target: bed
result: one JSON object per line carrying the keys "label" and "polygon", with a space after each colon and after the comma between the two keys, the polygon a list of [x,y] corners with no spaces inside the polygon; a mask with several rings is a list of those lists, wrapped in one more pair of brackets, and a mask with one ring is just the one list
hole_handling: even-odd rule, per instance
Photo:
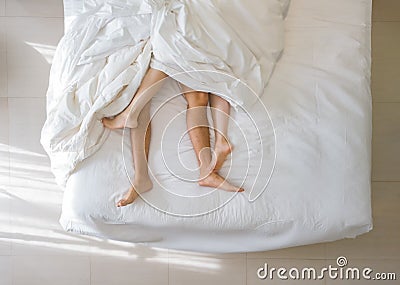
{"label": "bed", "polygon": [[[179,87],[175,81],[168,79],[163,89],[152,101],[152,138],[150,148],[149,165],[155,187],[131,205],[121,208],[115,207],[116,202],[129,187],[133,173],[128,130],[112,131],[105,136],[101,148],[76,165],[66,182],[60,223],[66,231],[164,248],[217,253],[262,251],[356,237],[372,229],[370,184],[371,158],[371,111],[372,103],[370,91],[371,43],[371,0],[296,0],[291,3],[285,22],[285,48],[259,104],[251,107],[253,116],[246,116],[246,110],[233,109],[229,131],[235,149],[220,172],[231,181],[252,190],[241,193],[228,193],[200,187],[191,181],[196,173],[190,166],[196,165],[182,112],[187,107],[184,99],[179,95]],[[64,0],[66,30],[76,15],[82,12],[82,1]]]}

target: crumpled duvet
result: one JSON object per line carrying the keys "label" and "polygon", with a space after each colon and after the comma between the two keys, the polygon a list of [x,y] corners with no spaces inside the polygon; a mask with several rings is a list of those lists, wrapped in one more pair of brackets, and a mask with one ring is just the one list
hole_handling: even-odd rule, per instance
{"label": "crumpled duvet", "polygon": [[[276,63],[283,48],[283,18],[289,1],[285,0],[252,1],[226,0],[193,1],[181,0],[144,2],[136,0],[121,0],[101,1],[91,0],[84,3],[84,12],[76,17],[68,27],[56,50],[51,70],[47,95],[47,119],[42,130],[41,143],[50,157],[52,169],[58,183],[64,185],[77,164],[97,151],[107,138],[109,131],[103,127],[100,119],[118,114],[129,104],[149,66],[163,70],[172,77],[194,89],[207,91],[226,96],[234,106],[249,106],[257,102],[257,96],[261,96]],[[201,33],[213,27],[212,19],[224,22],[224,27],[230,27],[230,31],[222,30],[207,34],[208,41],[198,50],[205,51],[216,59],[204,64],[194,57],[196,45],[184,46],[177,44],[194,37],[204,38]],[[200,23],[203,18],[205,25],[197,30],[200,34],[183,34]],[[221,14],[205,19],[207,13],[216,10]],[[238,56],[238,48],[246,48],[245,57]],[[203,8],[202,13],[196,13],[196,5]],[[211,77],[209,73],[195,72],[199,69],[214,73]],[[245,31],[246,24],[252,29],[249,33]],[[180,33],[172,29],[179,27]],[[221,72],[221,76],[217,76],[215,72]],[[239,21],[240,17],[248,22]],[[170,17],[170,13],[179,13]],[[209,60],[203,53],[203,59]],[[237,87],[246,86],[245,90]]]}

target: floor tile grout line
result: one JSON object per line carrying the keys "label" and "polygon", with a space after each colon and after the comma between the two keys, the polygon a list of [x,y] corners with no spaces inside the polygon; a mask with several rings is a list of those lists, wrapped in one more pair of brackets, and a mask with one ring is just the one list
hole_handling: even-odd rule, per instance
{"label": "floor tile grout line", "polygon": [[24,15],[20,16],[16,15],[17,16],[10,16],[6,15],[8,16],[0,16],[0,18],[38,18],[47,19],[51,18],[58,19],[62,19],[66,17],[62,16],[41,16],[37,15],[39,16],[32,15],[26,16],[27,15],[23,16]]}
{"label": "floor tile grout line", "polygon": [[46,98],[46,95],[42,95],[44,96],[29,96],[31,97],[25,96],[14,96],[4,97],[0,97],[0,98],[11,99],[35,99]]}
{"label": "floor tile grout line", "polygon": [[[7,136],[8,158],[8,177],[7,182],[9,187],[11,184],[11,161],[10,142],[11,142],[10,137],[11,136],[10,132],[11,128],[10,111],[10,103],[8,97],[6,101],[7,107]],[[13,199],[11,199],[9,206],[9,224],[10,234],[13,236],[14,225],[13,221],[11,217],[13,216]],[[15,248],[14,242],[13,238],[10,242],[10,252],[11,256],[13,256]],[[6,42],[6,69],[8,72],[7,60],[7,36],[5,40]],[[7,78],[6,90],[7,96],[8,94],[8,73],[7,71],[6,73],[6,80]]]}
{"label": "floor tile grout line", "polygon": [[87,256],[89,257],[89,284],[92,285],[92,257],[91,255]]}
{"label": "floor tile grout line", "polygon": [[398,20],[372,20],[372,23],[391,23],[395,22],[400,23],[400,19]]}
{"label": "floor tile grout line", "polygon": [[167,255],[168,259],[166,260],[168,260],[167,265],[167,284],[169,285],[170,283],[170,249],[167,249]]}
{"label": "floor tile grout line", "polygon": [[[8,171],[9,175],[8,180],[8,185],[11,185],[11,157],[10,146],[11,128],[10,105],[10,101],[8,97],[9,91],[8,60],[8,21],[6,20],[4,21],[5,35],[5,56],[6,76],[5,74],[6,79],[6,83],[7,105],[7,112],[8,136],[7,140],[8,144]],[[10,245],[11,249],[11,253],[13,256],[15,249],[14,240],[11,240],[11,244]],[[10,202],[10,206],[9,211],[11,216],[13,216],[13,198]],[[10,216],[10,225],[11,235],[14,229],[14,224],[12,220]],[[7,1],[5,1],[5,10],[6,12]]]}
{"label": "floor tile grout line", "polygon": [[[6,21],[4,21],[5,35],[5,64],[6,70],[5,74],[6,80],[6,90],[7,98],[8,98],[9,92],[9,81],[8,58],[8,22]],[[10,138],[10,116],[9,107],[10,103],[8,99],[7,100],[7,104],[8,112],[7,111],[8,119],[8,138],[9,140]],[[10,156],[9,161],[9,169],[10,167],[10,161],[11,155],[8,156]],[[7,4],[7,2],[6,0],[5,3],[5,9]],[[10,177],[11,175],[11,170],[9,170],[9,171]],[[8,144],[10,145],[10,141],[8,140]],[[11,177],[10,178],[11,181]]]}
{"label": "floor tile grout line", "polygon": [[400,183],[400,181],[394,180],[387,181],[385,180],[373,180],[370,182],[375,183]]}
{"label": "floor tile grout line", "polygon": [[395,102],[389,101],[391,102],[385,101],[374,101],[373,99],[373,104],[378,103],[389,103],[393,104],[400,103],[400,101],[393,101]]}
{"label": "floor tile grout line", "polygon": [[244,279],[244,284],[248,285],[247,282],[247,260],[248,262],[247,256],[247,252],[245,252],[244,261],[244,276],[245,274]]}

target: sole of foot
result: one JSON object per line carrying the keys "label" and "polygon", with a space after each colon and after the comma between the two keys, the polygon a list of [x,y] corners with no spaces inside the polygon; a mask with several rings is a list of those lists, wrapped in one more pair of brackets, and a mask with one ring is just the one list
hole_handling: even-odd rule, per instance
{"label": "sole of foot", "polygon": [[243,192],[244,190],[243,188],[235,186],[226,181],[226,180],[217,173],[213,172],[205,178],[199,181],[199,185],[202,186],[206,187],[210,187],[230,192]]}
{"label": "sole of foot", "polygon": [[140,194],[142,194],[152,189],[153,185],[150,179],[144,183],[137,184],[135,184],[139,186],[131,187],[129,190],[124,196],[124,198],[119,201],[116,205],[117,207],[121,207],[126,206],[134,202],[139,196],[138,191],[137,193],[136,189],[140,190]]}
{"label": "sole of foot", "polygon": [[112,129],[131,128],[137,128],[137,120],[132,119],[130,115],[129,118],[126,113],[122,113],[112,118],[104,118],[103,117],[102,122],[105,128]]}

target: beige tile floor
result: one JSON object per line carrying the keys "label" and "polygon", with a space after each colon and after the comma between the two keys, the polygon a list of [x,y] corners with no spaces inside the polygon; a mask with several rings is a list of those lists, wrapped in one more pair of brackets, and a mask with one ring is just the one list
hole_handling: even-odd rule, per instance
{"label": "beige tile floor", "polygon": [[[400,0],[374,0],[373,19],[373,65],[372,69],[373,113],[373,203],[374,231],[353,240],[347,240],[259,253],[220,255],[192,253],[148,248],[82,236],[71,235],[62,231],[58,223],[62,194],[54,184],[49,168],[49,162],[39,143],[39,131],[44,120],[45,94],[52,53],[63,32],[62,0],[0,0],[0,285],[63,284],[85,285],[132,284],[267,284],[267,280],[259,280],[256,276],[256,271],[267,259],[271,265],[291,267],[314,266],[318,268],[335,263],[338,256],[345,255],[352,266],[368,266],[384,272],[396,271],[400,275],[400,133]],[[268,284],[349,284],[344,281],[320,280],[313,282],[280,282],[276,280],[268,280]],[[381,282],[387,284],[400,284],[398,280]],[[378,280],[367,284],[381,284]]]}

